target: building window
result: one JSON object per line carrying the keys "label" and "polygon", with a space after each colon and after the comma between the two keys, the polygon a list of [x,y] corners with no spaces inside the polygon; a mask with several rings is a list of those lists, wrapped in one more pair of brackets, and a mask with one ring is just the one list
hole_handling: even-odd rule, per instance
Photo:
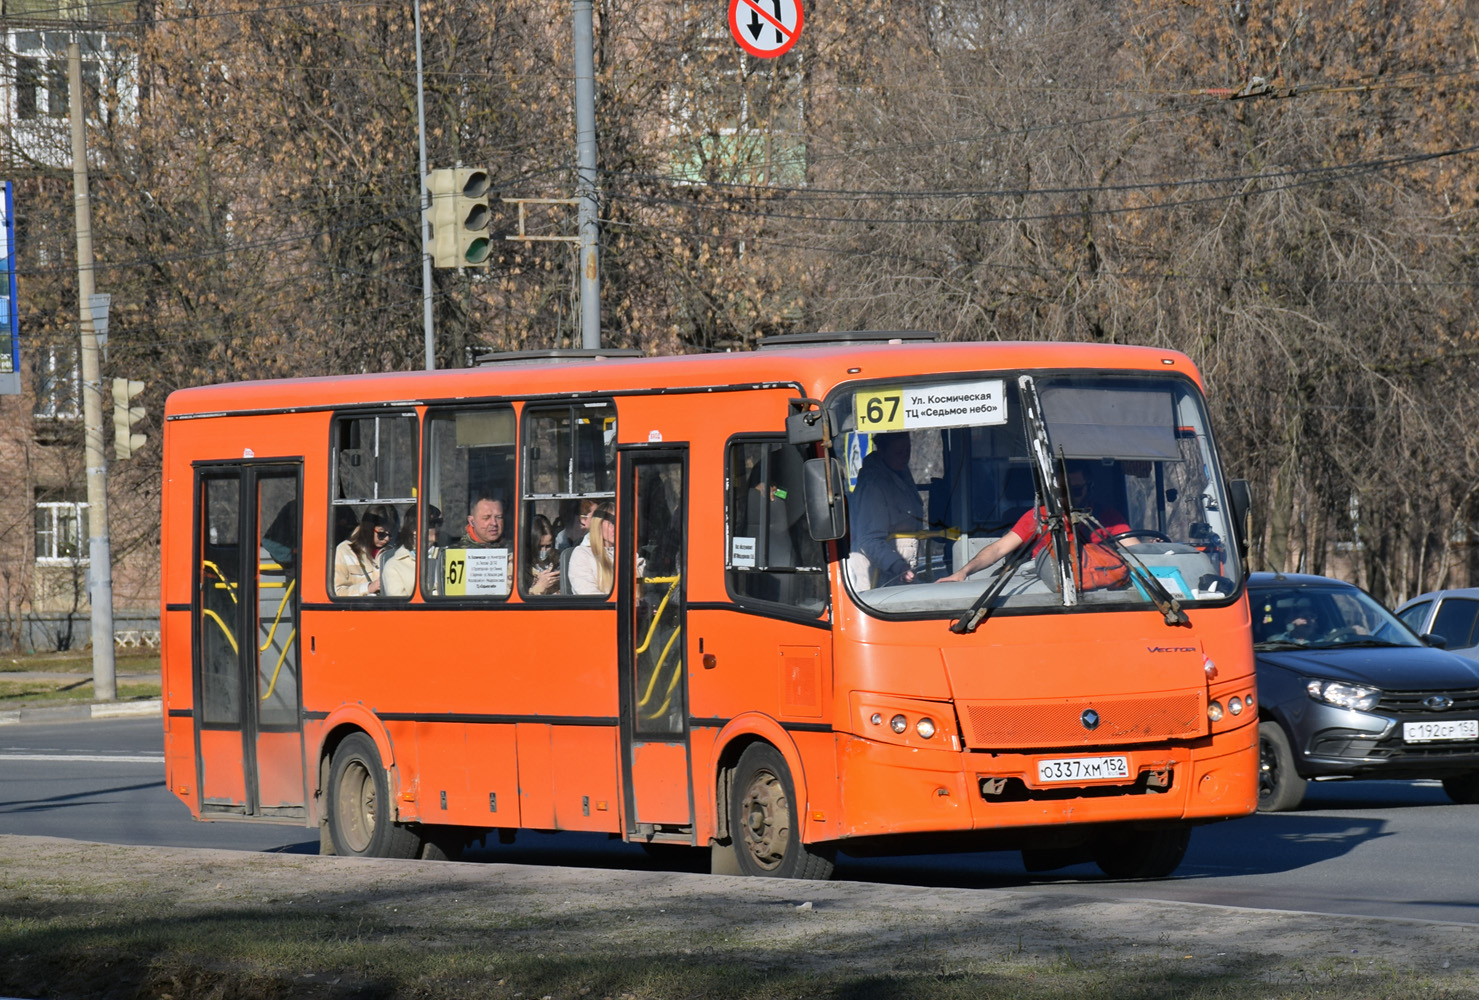
{"label": "building window", "polygon": [[47,346],[36,348],[33,365],[35,399],[33,412],[38,417],[58,419],[79,419],[81,414],[80,375],[76,346]]}
{"label": "building window", "polygon": [[673,146],[672,175],[682,181],[777,185],[799,185],[805,183],[805,148],[802,131],[804,116],[801,54],[794,49],[777,58],[759,59],[742,52],[729,36],[726,19],[711,7],[689,10],[682,80],[670,92],[670,126]]}
{"label": "building window", "polygon": [[88,535],[87,512],[88,505],[84,502],[57,499],[38,491],[35,515],[35,539],[36,561],[38,565],[70,565],[88,562],[86,543]]}
{"label": "building window", "polygon": [[16,57],[16,117],[22,120],[36,119],[39,112],[38,92],[40,83],[40,67],[37,59],[29,57]]}

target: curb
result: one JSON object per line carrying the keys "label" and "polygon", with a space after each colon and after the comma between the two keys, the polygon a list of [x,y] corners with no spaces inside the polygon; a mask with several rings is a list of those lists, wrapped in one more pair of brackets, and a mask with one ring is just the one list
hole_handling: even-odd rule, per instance
{"label": "curb", "polygon": [[162,715],[162,698],[145,701],[114,703],[101,703],[14,709],[0,712],[0,725],[40,721],[60,721],[74,719],[106,719]]}

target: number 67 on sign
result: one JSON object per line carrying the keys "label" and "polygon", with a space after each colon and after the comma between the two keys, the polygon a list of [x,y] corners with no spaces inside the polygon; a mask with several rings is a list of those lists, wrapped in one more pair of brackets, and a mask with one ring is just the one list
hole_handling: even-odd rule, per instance
{"label": "number 67 on sign", "polygon": [[855,397],[857,431],[865,433],[874,433],[905,430],[904,414],[902,406],[902,389],[893,388],[858,392]]}

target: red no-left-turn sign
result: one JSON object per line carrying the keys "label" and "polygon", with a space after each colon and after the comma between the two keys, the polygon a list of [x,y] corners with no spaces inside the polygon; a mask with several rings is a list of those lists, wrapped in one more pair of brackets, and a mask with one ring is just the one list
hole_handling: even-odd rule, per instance
{"label": "red no-left-turn sign", "polygon": [[800,0],[729,0],[729,24],[732,35],[744,51],[761,58],[777,57],[788,51],[796,42],[802,29],[804,17]]}

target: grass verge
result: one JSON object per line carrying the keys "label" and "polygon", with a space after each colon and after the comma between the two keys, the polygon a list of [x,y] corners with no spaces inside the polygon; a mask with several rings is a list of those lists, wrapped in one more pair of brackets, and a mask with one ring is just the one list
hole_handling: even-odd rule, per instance
{"label": "grass verge", "polygon": [[[1149,903],[1076,901],[1059,896],[839,883],[795,883],[690,875],[195,852],[0,838],[0,992],[18,996],[273,1000],[286,997],[541,1000],[687,1000],[691,998],[875,1000],[1080,997],[1229,998],[1339,997],[1348,1000],[1475,995],[1478,986],[1467,926],[1391,927],[1395,923]],[[46,844],[44,857],[24,847]]]}

